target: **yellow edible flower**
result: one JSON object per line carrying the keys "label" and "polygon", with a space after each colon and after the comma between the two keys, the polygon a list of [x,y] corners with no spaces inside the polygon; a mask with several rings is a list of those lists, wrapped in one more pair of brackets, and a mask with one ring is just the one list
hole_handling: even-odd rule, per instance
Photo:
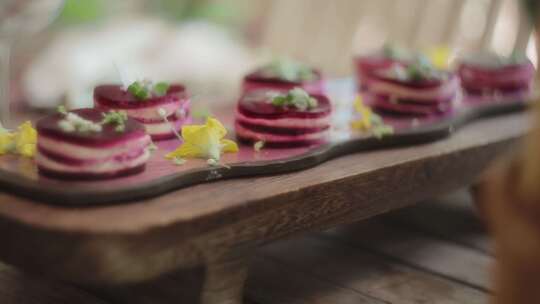
{"label": "yellow edible flower", "polygon": [[212,159],[218,161],[220,158],[222,153],[231,152],[238,152],[238,147],[235,142],[224,138],[227,133],[226,129],[224,127],[217,119],[209,117],[207,120],[205,125],[189,125],[182,127],[182,137],[184,141],[182,145],[174,151],[164,156],[168,159],[185,158],[201,158]]}
{"label": "yellow edible flower", "polygon": [[28,157],[33,157],[35,153],[36,149],[37,137],[37,132],[32,126],[31,122],[27,121],[18,127],[18,131],[15,135],[14,142],[15,140],[15,149],[17,153],[23,156]]}
{"label": "yellow edible flower", "polygon": [[368,107],[364,105],[363,101],[361,96],[358,96],[355,101],[354,104],[355,109],[360,116],[361,117],[357,120],[354,121],[350,124],[353,129],[365,131],[370,129],[372,126],[372,116],[373,114],[371,108]]}
{"label": "yellow edible flower", "polygon": [[452,54],[452,52],[449,47],[439,46],[437,47],[433,47],[429,49],[425,52],[428,58],[429,58],[433,65],[435,67],[442,70],[445,70],[449,68],[450,61]]}
{"label": "yellow edible flower", "polygon": [[3,129],[0,130],[0,156],[8,153],[18,154],[30,158],[34,156],[36,150],[37,134],[36,130],[32,126],[31,122],[27,121],[18,127],[17,131],[13,132]]}

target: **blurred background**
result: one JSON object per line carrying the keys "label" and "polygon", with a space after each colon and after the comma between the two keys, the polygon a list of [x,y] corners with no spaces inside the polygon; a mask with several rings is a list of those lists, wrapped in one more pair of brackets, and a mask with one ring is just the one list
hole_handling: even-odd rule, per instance
{"label": "blurred background", "polygon": [[[2,43],[12,45],[11,98],[16,104],[39,108],[51,108],[63,102],[71,107],[91,106],[92,102],[92,88],[99,83],[120,81],[119,74],[123,73],[159,80],[185,82],[194,94],[203,99],[210,95],[215,102],[233,101],[238,92],[241,79],[249,70],[275,56],[286,55],[320,68],[330,77],[349,77],[352,73],[351,56],[374,51],[388,41],[402,46],[427,51],[438,48],[449,49],[455,54],[472,50],[487,49],[506,56],[517,50],[526,52],[536,65],[535,46],[529,26],[521,16],[516,0],[229,0],[126,0],[118,1],[96,0],[67,0],[59,7],[60,0],[3,0],[0,9]],[[45,29],[45,19],[54,17],[54,21]]]}

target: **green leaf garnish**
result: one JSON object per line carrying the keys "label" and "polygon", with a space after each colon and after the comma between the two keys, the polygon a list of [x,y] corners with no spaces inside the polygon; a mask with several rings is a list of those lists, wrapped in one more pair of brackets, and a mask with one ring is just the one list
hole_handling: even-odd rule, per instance
{"label": "green leaf garnish", "polygon": [[150,96],[148,88],[138,81],[133,82],[128,88],[128,92],[130,92],[136,99],[140,100],[144,100],[148,98]]}
{"label": "green leaf garnish", "polygon": [[159,82],[155,84],[148,80],[142,81],[135,81],[129,86],[127,91],[131,93],[135,98],[142,101],[147,99],[152,96],[156,96],[160,97],[166,95],[170,87],[170,84],[163,82]]}
{"label": "green leaf garnish", "polygon": [[385,136],[394,134],[394,129],[393,127],[389,125],[383,124],[384,125],[379,125],[375,126],[372,130],[372,134],[378,139],[380,139],[384,137]]}
{"label": "green leaf garnish", "polygon": [[66,109],[64,105],[59,105],[57,108],[57,112],[63,115],[67,115],[68,111]]}
{"label": "green leaf garnish", "polygon": [[128,118],[127,114],[123,111],[110,111],[106,113],[102,113],[103,118],[101,122],[102,125],[109,124],[116,125],[115,130],[115,131],[119,132],[123,132],[125,129],[125,124]]}
{"label": "green leaf garnish", "polygon": [[158,96],[162,96],[166,95],[170,87],[170,86],[168,83],[164,82],[159,82],[155,84],[153,88],[153,92]]}
{"label": "green leaf garnish", "polygon": [[406,70],[407,78],[412,81],[420,81],[432,79],[436,78],[440,76],[439,72],[436,70],[428,59],[422,56],[420,56],[413,62],[408,65]]}
{"label": "green leaf garnish", "polygon": [[283,58],[275,59],[269,64],[263,68],[262,74],[268,77],[273,77],[283,79],[289,81],[310,81],[315,80],[317,76],[315,72],[309,67],[301,63],[289,59]]}
{"label": "green leaf garnish", "polygon": [[309,95],[306,91],[300,88],[294,88],[285,95],[280,94],[276,95],[271,98],[271,104],[277,107],[294,107],[300,110],[306,110],[316,108],[318,105],[318,101],[314,98]]}
{"label": "green leaf garnish", "polygon": [[263,141],[257,141],[256,143],[255,141],[253,148],[256,152],[260,152],[264,146],[265,144],[265,142]]}

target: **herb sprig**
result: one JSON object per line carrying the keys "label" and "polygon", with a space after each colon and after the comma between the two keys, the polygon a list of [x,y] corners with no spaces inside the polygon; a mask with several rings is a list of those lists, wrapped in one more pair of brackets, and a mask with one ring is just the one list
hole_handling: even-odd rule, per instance
{"label": "herb sprig", "polygon": [[313,69],[303,64],[287,58],[279,58],[274,60],[262,69],[262,74],[268,77],[274,77],[282,79],[289,81],[311,81],[316,79],[317,75]]}
{"label": "herb sprig", "polygon": [[306,91],[300,88],[294,88],[286,94],[280,94],[274,95],[271,99],[271,104],[277,107],[290,107],[298,109],[303,111],[315,108],[318,106],[318,101],[314,98],[309,95]]}
{"label": "herb sprig", "polygon": [[116,111],[112,110],[106,113],[102,113],[103,118],[101,122],[99,122],[103,125],[109,124],[116,125],[115,130],[115,131],[119,132],[123,132],[125,129],[125,124],[128,119],[126,112],[122,111]]}
{"label": "herb sprig", "polygon": [[159,82],[154,84],[151,80],[144,80],[142,81],[136,81],[129,85],[127,91],[133,95],[137,99],[141,101],[147,100],[149,98],[153,96],[160,97],[166,95],[170,87],[170,84],[163,82]]}

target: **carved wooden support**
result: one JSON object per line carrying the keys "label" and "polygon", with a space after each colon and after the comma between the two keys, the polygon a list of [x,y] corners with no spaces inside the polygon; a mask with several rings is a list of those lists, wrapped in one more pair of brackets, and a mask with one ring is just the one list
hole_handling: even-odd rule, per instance
{"label": "carved wooden support", "polygon": [[210,253],[206,257],[206,268],[204,281],[201,293],[201,304],[241,304],[243,297],[243,289],[248,273],[248,268],[252,255],[252,249],[226,249],[218,252]]}

